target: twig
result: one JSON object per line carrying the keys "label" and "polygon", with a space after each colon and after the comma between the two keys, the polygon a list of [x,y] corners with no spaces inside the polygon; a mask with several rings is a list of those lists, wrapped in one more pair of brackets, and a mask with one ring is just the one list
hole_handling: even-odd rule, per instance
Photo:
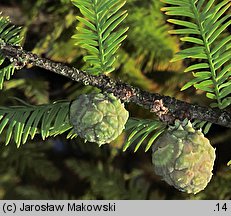
{"label": "twig", "polygon": [[54,62],[45,58],[40,58],[35,54],[28,52],[17,46],[13,46],[8,44],[2,43],[0,45],[0,49],[1,53],[15,63],[16,66],[21,67],[26,66],[24,65],[29,64],[43,68],[56,73],[67,77],[75,81],[83,83],[85,85],[90,85],[98,88],[105,92],[112,93],[123,102],[132,102],[137,104],[154,113],[163,121],[169,123],[173,123],[177,119],[182,120],[186,118],[190,120],[197,119],[206,121],[223,126],[231,128],[231,113],[226,112],[219,109],[213,109],[196,105],[181,101],[171,97],[167,96],[163,96],[159,94],[155,93],[150,93],[148,92],[119,81],[115,81],[105,75],[94,76],[77,69],[73,67],[69,67],[64,64]]}

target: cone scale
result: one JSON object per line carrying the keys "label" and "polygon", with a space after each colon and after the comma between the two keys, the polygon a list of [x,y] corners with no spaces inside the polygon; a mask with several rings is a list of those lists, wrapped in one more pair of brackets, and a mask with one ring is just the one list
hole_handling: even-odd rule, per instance
{"label": "cone scale", "polygon": [[192,126],[190,122],[185,125],[176,125],[173,127],[169,127],[169,129],[162,134],[157,141],[153,145],[152,161],[154,166],[154,170],[156,174],[161,176],[168,184],[173,186],[177,189],[184,192],[196,194],[205,188],[211,179],[212,173],[215,157],[215,149],[211,146],[209,141],[203,134],[200,130],[195,130]]}
{"label": "cone scale", "polygon": [[75,132],[81,137],[86,140],[90,142],[95,142],[101,145],[107,143],[109,143],[118,137],[122,132],[124,128],[128,118],[128,111],[124,108],[124,104],[123,104],[112,94],[93,93],[91,94],[85,94],[81,95],[75,100],[71,103],[70,110],[70,121],[72,124]]}

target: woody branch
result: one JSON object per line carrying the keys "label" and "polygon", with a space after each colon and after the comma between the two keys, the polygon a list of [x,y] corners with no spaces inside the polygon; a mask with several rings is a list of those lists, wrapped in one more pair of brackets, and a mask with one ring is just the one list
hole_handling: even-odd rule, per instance
{"label": "woody branch", "polygon": [[177,119],[182,120],[186,118],[190,120],[196,119],[206,121],[223,126],[231,128],[231,113],[223,110],[200,106],[201,105],[192,104],[167,96],[161,95],[157,93],[151,93],[125,83],[113,80],[105,75],[94,76],[85,72],[72,67],[70,67],[62,63],[58,63],[45,58],[42,58],[30,52],[23,50],[22,47],[17,46],[13,46],[9,44],[1,43],[0,46],[0,52],[9,59],[14,62],[15,65],[21,68],[28,64],[40,67],[53,72],[67,77],[75,81],[83,83],[85,85],[90,85],[98,88],[105,92],[112,93],[123,102],[133,102],[154,113],[158,116],[160,120],[169,123],[173,123]]}

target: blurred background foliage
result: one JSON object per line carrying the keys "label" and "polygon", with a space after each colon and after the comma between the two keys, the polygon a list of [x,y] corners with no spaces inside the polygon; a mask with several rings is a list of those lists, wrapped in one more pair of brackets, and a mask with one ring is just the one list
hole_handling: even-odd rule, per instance
{"label": "blurred background foliage", "polygon": [[[182,193],[169,186],[154,174],[151,162],[151,151],[145,153],[141,147],[137,153],[133,153],[133,148],[123,153],[121,148],[126,137],[125,132],[111,144],[100,147],[91,143],[85,143],[80,139],[66,140],[65,135],[43,141],[38,137],[34,140],[25,144],[18,149],[11,142],[7,147],[1,142],[0,151],[0,199],[231,199],[231,169],[226,165],[230,158],[231,147],[229,141],[231,137],[231,130],[214,125],[207,136],[216,149],[217,157],[214,169],[214,176],[207,188],[195,196]],[[128,0],[126,5],[129,15],[124,25],[129,26],[128,37],[119,52],[119,57],[116,63],[116,71],[111,76],[151,92],[157,92],[186,101],[203,105],[208,105],[209,103],[202,93],[192,88],[180,93],[180,89],[186,81],[190,79],[191,74],[184,74],[183,71],[187,62],[170,63],[171,57],[185,44],[180,44],[178,38],[167,33],[173,26],[167,25],[166,18],[160,10],[163,5],[160,1],[152,0]],[[85,54],[84,50],[74,46],[74,41],[70,38],[75,32],[78,24],[75,17],[80,12],[67,0],[1,0],[0,9],[4,15],[9,16],[13,23],[20,26],[24,26],[23,31],[24,35],[24,48],[52,60],[69,64],[81,69],[84,63],[82,58]],[[43,104],[62,99],[74,100],[79,94],[90,92],[95,89],[91,87],[86,87],[60,76],[36,67],[18,70],[12,79],[4,83],[4,91],[0,91],[0,106],[13,105],[17,102],[11,97],[18,97],[31,104]],[[143,118],[153,118],[152,114],[133,104],[126,104],[131,116]]]}

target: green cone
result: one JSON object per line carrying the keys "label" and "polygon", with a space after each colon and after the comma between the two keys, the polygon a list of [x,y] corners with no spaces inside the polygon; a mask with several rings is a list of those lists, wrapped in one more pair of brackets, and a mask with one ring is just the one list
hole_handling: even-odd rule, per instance
{"label": "green cone", "polygon": [[162,176],[163,180],[177,189],[184,192],[196,194],[205,188],[210,180],[211,180],[213,167],[215,158],[215,150],[210,144],[209,140],[205,138],[202,132],[193,128],[189,121],[185,126],[180,125],[173,127],[171,127],[159,137],[159,139],[154,143],[153,147],[152,160],[156,174]]}
{"label": "green cone", "polygon": [[118,137],[122,132],[128,119],[129,114],[122,103],[112,94],[93,93],[91,94],[87,94],[81,95],[74,101],[72,103],[70,107],[70,121],[72,124],[76,133],[81,137],[85,139],[90,142],[95,142],[101,145],[107,143],[109,143]]}

